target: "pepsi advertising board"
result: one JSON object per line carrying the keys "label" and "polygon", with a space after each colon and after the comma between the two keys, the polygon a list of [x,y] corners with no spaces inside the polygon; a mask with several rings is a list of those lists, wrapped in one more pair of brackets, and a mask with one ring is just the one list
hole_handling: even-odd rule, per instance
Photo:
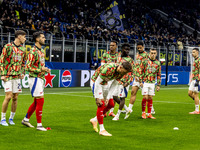
{"label": "pepsi advertising board", "polygon": [[80,87],[80,71],[74,70],[60,70],[60,78],[59,87]]}

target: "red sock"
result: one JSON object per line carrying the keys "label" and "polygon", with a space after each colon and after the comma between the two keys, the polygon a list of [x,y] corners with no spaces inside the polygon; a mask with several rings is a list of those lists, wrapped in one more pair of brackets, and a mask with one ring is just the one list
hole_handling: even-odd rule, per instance
{"label": "red sock", "polygon": [[44,98],[38,98],[40,99],[36,99],[36,103],[37,101],[36,106],[36,115],[37,123],[41,123],[42,117],[42,111],[44,102]]}
{"label": "red sock", "polygon": [[36,108],[36,99],[34,97],[34,101],[30,106],[26,115],[26,118],[30,119],[31,115],[32,115]]}
{"label": "red sock", "polygon": [[146,106],[146,102],[147,100],[143,98],[142,101],[142,112],[145,112]]}
{"label": "red sock", "polygon": [[114,105],[114,100],[112,99],[110,99],[108,103],[108,104],[103,111],[103,114],[107,113],[110,109],[114,107],[115,103]]}
{"label": "red sock", "polygon": [[152,107],[152,101],[154,100],[150,99],[148,101],[148,112],[150,115]]}
{"label": "red sock", "polygon": [[103,111],[105,107],[105,105],[104,101],[101,102],[104,103],[100,106],[98,106],[96,116],[97,114],[97,119],[99,124],[103,124],[103,120],[104,116],[103,115]]}

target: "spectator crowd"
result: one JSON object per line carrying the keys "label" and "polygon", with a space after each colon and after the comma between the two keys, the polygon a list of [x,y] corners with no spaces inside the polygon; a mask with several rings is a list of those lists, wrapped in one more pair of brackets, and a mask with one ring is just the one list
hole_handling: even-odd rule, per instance
{"label": "spectator crowd", "polygon": [[[42,0],[5,0],[1,3],[0,20],[0,25],[4,27],[5,30],[9,30],[10,26],[19,29],[27,29],[31,31],[40,30],[53,33],[54,36],[58,38],[64,36],[67,38],[74,38],[104,41],[113,40],[124,42],[134,42],[138,40],[143,40],[146,44],[161,45],[168,42],[176,44],[181,47],[181,44],[200,45],[200,41],[195,34],[188,34],[182,26],[178,28],[175,27],[170,20],[164,20],[142,1],[130,0],[123,0],[124,8],[129,28],[128,28],[123,31],[111,30],[107,29],[97,21],[96,16],[109,6],[112,0],[105,1],[101,0],[91,1],[93,0],[60,0],[55,6],[49,6],[48,1]],[[162,10],[175,18],[177,18],[199,31],[198,23],[196,23],[194,18],[198,18],[199,14],[197,11],[189,13],[186,8],[174,9],[175,6],[163,5]],[[185,13],[179,13],[179,11],[183,12]],[[187,18],[189,14],[190,19]]]}

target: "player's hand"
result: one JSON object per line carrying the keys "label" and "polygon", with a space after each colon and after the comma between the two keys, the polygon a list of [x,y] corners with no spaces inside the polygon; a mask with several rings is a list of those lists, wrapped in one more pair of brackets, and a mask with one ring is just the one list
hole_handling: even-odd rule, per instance
{"label": "player's hand", "polygon": [[48,69],[48,68],[43,66],[41,70],[43,71],[41,72],[45,72],[50,73],[50,69]]}
{"label": "player's hand", "polygon": [[103,79],[107,82],[110,80],[107,78]]}
{"label": "player's hand", "polygon": [[105,104],[105,106],[107,106],[109,101],[107,98],[104,102]]}
{"label": "player's hand", "polygon": [[199,81],[197,79],[194,85],[195,87],[199,86]]}
{"label": "player's hand", "polygon": [[156,88],[157,92],[160,90],[160,86],[157,86]]}
{"label": "player's hand", "polygon": [[46,72],[47,69],[48,68],[43,66],[41,69],[42,72]]}
{"label": "player's hand", "polygon": [[143,87],[143,83],[140,83],[140,87],[142,88]]}
{"label": "player's hand", "polygon": [[23,79],[25,76],[23,73],[20,77],[20,79]]}
{"label": "player's hand", "polygon": [[51,71],[52,70],[48,68],[47,71],[47,73],[50,73]]}
{"label": "player's hand", "polygon": [[123,86],[126,87],[130,84],[128,83],[124,83]]}
{"label": "player's hand", "polygon": [[139,82],[139,78],[137,77],[135,77],[135,81],[138,82]]}
{"label": "player's hand", "polygon": [[97,106],[101,106],[103,104],[101,100],[97,98],[96,100],[96,104]]}
{"label": "player's hand", "polygon": [[6,81],[6,77],[5,76],[1,76],[1,80],[5,82]]}

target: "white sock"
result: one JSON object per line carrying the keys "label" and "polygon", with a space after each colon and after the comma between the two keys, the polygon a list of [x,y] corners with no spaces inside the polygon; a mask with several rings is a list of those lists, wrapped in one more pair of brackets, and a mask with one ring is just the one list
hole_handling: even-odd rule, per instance
{"label": "white sock", "polygon": [[195,105],[195,111],[199,111],[199,105]]}
{"label": "white sock", "polygon": [[120,110],[118,109],[117,115],[120,116],[122,110]]}
{"label": "white sock", "polygon": [[114,107],[110,109],[110,113],[114,111]]}
{"label": "white sock", "polygon": [[92,117],[92,120],[97,122],[97,117],[96,115],[93,119]]}
{"label": "white sock", "polygon": [[42,126],[42,123],[37,123],[37,127]]}
{"label": "white sock", "polygon": [[29,119],[25,117],[24,116],[24,121],[29,121]]}
{"label": "white sock", "polygon": [[124,108],[128,113],[128,108],[124,103]]}
{"label": "white sock", "polygon": [[14,119],[15,113],[16,112],[11,112],[10,115],[9,119]]}
{"label": "white sock", "polygon": [[6,113],[1,112],[1,120],[6,120]]}
{"label": "white sock", "polygon": [[151,111],[154,111],[153,105],[152,103],[152,107]]}
{"label": "white sock", "polygon": [[129,107],[132,111],[133,104],[129,104]]}
{"label": "white sock", "polygon": [[100,132],[104,130],[105,130],[105,129],[103,124],[99,124],[100,130]]}

